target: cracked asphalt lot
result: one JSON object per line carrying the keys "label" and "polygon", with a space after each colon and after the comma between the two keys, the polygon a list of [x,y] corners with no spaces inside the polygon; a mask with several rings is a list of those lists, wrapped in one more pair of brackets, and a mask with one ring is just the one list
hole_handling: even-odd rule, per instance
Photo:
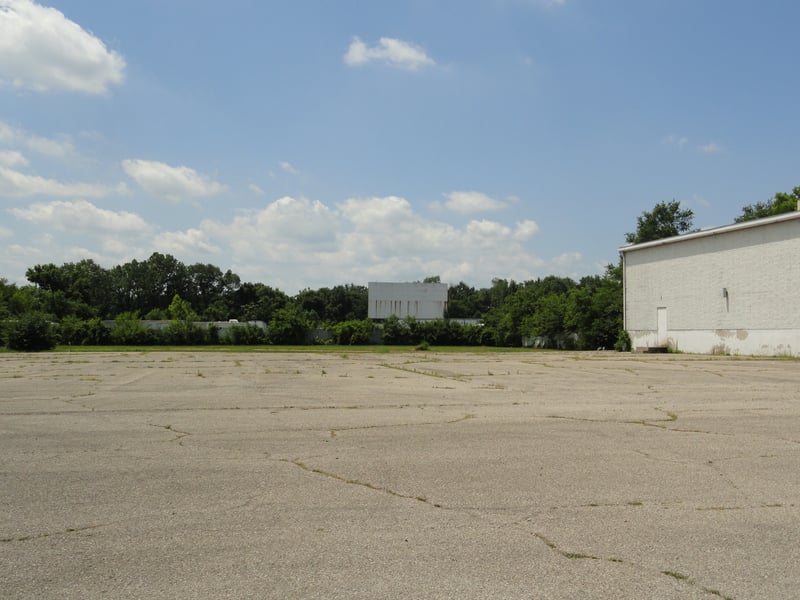
{"label": "cracked asphalt lot", "polygon": [[793,598],[800,596],[800,376],[798,361],[605,353],[171,353],[0,353],[0,595],[5,598],[700,598],[712,599]]}

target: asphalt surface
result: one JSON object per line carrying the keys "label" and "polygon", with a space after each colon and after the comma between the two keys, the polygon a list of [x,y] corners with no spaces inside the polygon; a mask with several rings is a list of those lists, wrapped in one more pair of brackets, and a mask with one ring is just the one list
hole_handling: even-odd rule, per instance
{"label": "asphalt surface", "polygon": [[616,598],[799,598],[800,592],[800,365],[797,361],[605,353],[382,353],[316,354],[150,353],[0,354],[0,595],[4,598]]}

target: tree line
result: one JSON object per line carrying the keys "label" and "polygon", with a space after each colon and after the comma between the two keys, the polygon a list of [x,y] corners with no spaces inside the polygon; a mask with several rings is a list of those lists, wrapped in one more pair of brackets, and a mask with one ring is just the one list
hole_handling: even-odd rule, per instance
{"label": "tree line", "polygon": [[[521,282],[497,278],[487,287],[477,289],[462,282],[449,287],[446,320],[431,321],[391,318],[377,326],[367,319],[368,292],[366,286],[350,284],[304,290],[293,296],[262,283],[242,282],[239,275],[211,264],[185,264],[169,254],[154,253],[145,260],[135,260],[107,269],[90,259],[61,264],[37,264],[25,272],[30,285],[17,286],[0,277],[0,336],[7,347],[19,349],[44,349],[59,344],[86,345],[119,344],[291,344],[314,343],[364,344],[380,339],[387,344],[415,344],[509,346],[532,345],[548,348],[588,349],[609,348],[626,349],[629,342],[622,326],[622,264],[608,265],[602,275],[586,276],[577,281],[565,277],[549,276]],[[674,201],[659,203],[637,219],[636,231],[625,235],[628,243],[640,243],[691,231],[694,213]],[[800,186],[788,194],[778,193],[771,200],[744,207],[739,222],[795,210],[800,199]],[[239,326],[221,328],[197,323],[226,321],[239,320]],[[148,329],[141,320],[168,320],[163,329]],[[251,323],[258,321],[268,324],[266,329]],[[437,275],[425,281],[439,281]]]}

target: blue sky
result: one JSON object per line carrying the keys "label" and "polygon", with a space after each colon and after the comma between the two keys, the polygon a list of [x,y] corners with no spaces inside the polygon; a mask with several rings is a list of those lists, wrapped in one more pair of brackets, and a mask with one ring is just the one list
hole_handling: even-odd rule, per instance
{"label": "blue sky", "polygon": [[23,284],[25,270],[34,264],[92,259],[107,267],[162,251],[186,263],[211,263],[292,294],[302,289],[372,281],[411,281],[438,274],[445,282],[487,287],[495,276],[522,281],[553,274],[577,278],[604,270],[643,210],[675,198],[694,211],[697,228],[729,224],[748,205],[800,185],[800,80],[797,76],[796,24],[800,21],[800,3],[786,0],[460,0],[356,1],[50,0],[0,0],[0,277]]}

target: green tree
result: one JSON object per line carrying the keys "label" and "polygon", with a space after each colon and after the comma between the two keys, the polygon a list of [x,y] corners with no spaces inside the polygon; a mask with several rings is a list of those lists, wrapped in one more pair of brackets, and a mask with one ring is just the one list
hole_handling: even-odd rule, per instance
{"label": "green tree", "polygon": [[603,276],[585,276],[576,288],[570,291],[566,303],[564,322],[567,330],[578,334],[578,349],[614,348],[614,346],[622,328],[622,305],[623,301],[621,264],[616,266],[609,264]]}
{"label": "green tree", "polygon": [[795,186],[791,193],[777,192],[773,198],[765,202],[758,202],[754,204],[743,207],[742,214],[734,220],[738,223],[794,211],[800,206],[800,186]]}
{"label": "green tree", "polygon": [[281,291],[261,283],[243,283],[238,288],[226,295],[229,306],[229,316],[244,321],[260,320],[269,323],[277,310],[286,306],[289,301],[289,297]]}
{"label": "green tree", "polygon": [[167,337],[170,342],[178,344],[195,344],[202,343],[204,340],[203,330],[198,327],[195,323],[199,318],[188,301],[184,300],[177,294],[175,294],[168,309],[171,320],[167,330]]}
{"label": "green tree", "polygon": [[480,318],[482,312],[479,300],[478,294],[474,288],[469,286],[462,281],[457,284],[448,288],[447,318]]}
{"label": "green tree", "polygon": [[566,305],[566,293],[550,292],[537,300],[533,313],[523,318],[520,330],[522,335],[528,337],[539,337],[545,339],[545,347],[559,347],[563,345],[564,331],[564,317]]}
{"label": "green tree", "polygon": [[688,231],[692,228],[694,215],[691,209],[682,209],[679,201],[674,200],[670,202],[661,202],[655,205],[652,211],[645,211],[637,219],[637,227],[634,233],[626,233],[625,238],[628,243],[637,244],[675,236]]}
{"label": "green tree", "polygon": [[285,307],[276,310],[273,315],[268,326],[268,338],[271,343],[278,344],[302,344],[305,340],[306,333],[309,329],[311,324],[307,314],[298,306],[294,304],[290,304]]}

